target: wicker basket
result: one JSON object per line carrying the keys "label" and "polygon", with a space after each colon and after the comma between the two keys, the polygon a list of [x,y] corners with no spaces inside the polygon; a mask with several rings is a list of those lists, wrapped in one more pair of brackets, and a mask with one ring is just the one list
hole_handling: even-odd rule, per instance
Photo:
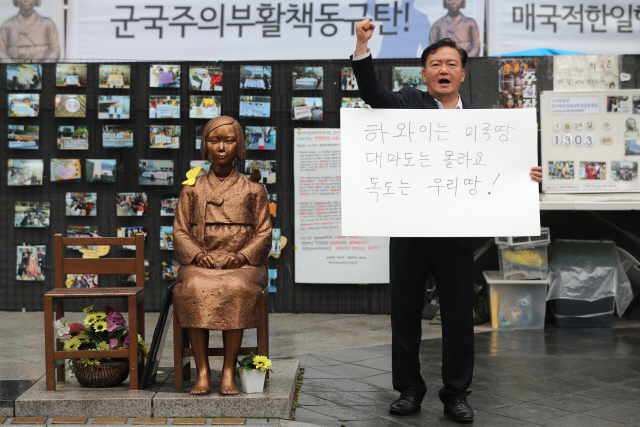
{"label": "wicker basket", "polygon": [[127,379],[129,372],[129,363],[128,359],[113,359],[109,361],[101,361],[99,366],[89,365],[85,367],[79,360],[74,360],[74,373],[79,383],[84,387],[97,388],[112,387],[120,384]]}

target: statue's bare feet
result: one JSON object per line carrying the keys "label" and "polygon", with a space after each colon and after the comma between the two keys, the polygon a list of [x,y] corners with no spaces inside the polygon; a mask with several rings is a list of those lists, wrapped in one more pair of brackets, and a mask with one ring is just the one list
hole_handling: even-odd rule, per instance
{"label": "statue's bare feet", "polygon": [[219,395],[236,395],[240,393],[240,391],[237,385],[235,378],[235,373],[234,369],[223,369],[222,379],[219,391]]}
{"label": "statue's bare feet", "polygon": [[203,372],[198,372],[196,382],[194,386],[191,391],[191,395],[203,395],[210,394],[211,390],[210,383],[210,371],[205,371]]}

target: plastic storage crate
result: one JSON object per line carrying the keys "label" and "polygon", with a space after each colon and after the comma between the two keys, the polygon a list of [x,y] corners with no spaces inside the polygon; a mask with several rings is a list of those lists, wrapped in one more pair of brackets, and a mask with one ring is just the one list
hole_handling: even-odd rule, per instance
{"label": "plastic storage crate", "polygon": [[543,329],[544,325],[548,279],[534,280],[504,280],[500,271],[483,271],[484,276],[489,286],[489,296],[492,327],[498,329]]}
{"label": "plastic storage crate", "polygon": [[495,237],[495,243],[500,246],[507,246],[536,245],[541,244],[550,243],[550,231],[548,227],[541,227],[540,232],[540,236],[517,236],[499,237]]}
{"label": "plastic storage crate", "polygon": [[593,301],[574,300],[561,298],[550,300],[549,305],[552,314],[554,318],[554,322],[557,327],[570,328],[611,328],[614,309],[614,297],[612,296]]}
{"label": "plastic storage crate", "polygon": [[532,246],[519,246],[511,247],[499,246],[500,254],[500,269],[503,275],[502,279],[513,280],[547,279],[549,269],[548,262],[548,243]]}

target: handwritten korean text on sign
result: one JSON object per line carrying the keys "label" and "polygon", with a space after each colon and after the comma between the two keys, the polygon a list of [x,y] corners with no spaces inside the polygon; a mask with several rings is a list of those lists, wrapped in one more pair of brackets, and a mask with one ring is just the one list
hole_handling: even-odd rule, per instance
{"label": "handwritten korean text on sign", "polygon": [[538,186],[529,176],[530,167],[537,165],[537,127],[535,110],[357,110],[341,109],[342,163],[342,234],[374,236],[495,236],[536,235],[540,232]]}

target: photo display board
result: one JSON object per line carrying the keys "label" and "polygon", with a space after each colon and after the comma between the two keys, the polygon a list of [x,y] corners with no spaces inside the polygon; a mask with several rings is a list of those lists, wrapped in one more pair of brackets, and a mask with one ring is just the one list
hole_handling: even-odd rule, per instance
{"label": "photo display board", "polygon": [[542,92],[541,97],[540,113],[541,119],[541,151],[543,171],[543,181],[542,188],[544,193],[607,193],[636,192],[640,191],[640,184],[638,180],[638,167],[640,157],[640,90],[568,92]]}

